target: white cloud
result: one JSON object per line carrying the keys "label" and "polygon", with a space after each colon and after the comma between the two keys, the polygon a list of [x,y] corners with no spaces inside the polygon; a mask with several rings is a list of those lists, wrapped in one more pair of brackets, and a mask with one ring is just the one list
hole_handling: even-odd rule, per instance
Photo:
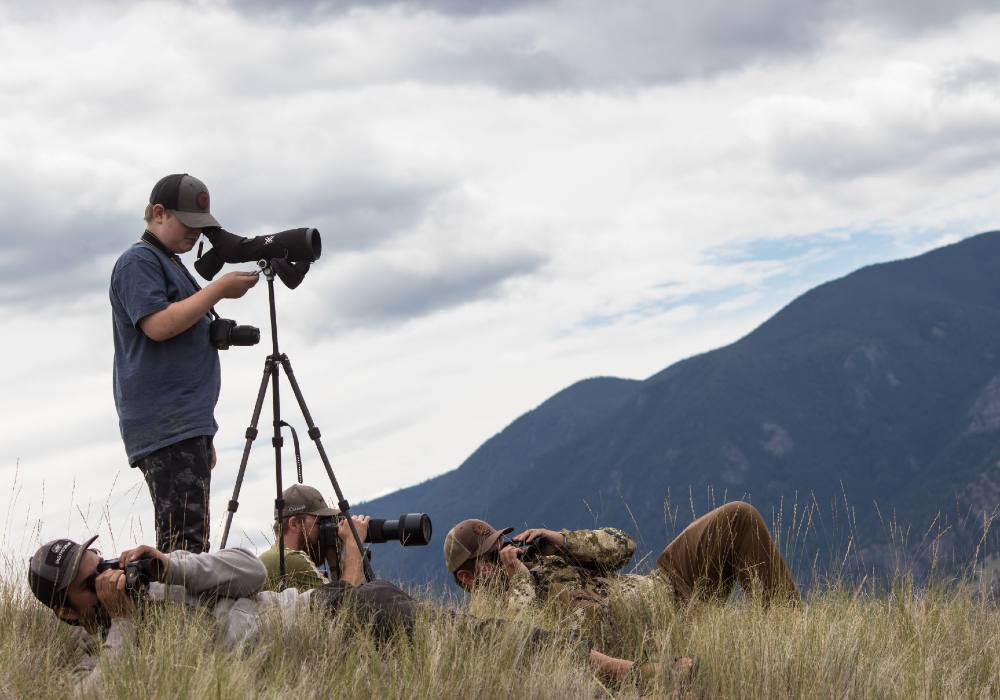
{"label": "white cloud", "polygon": [[[827,11],[793,17],[816,32],[799,43],[782,34],[753,34],[762,24],[740,15],[710,36],[698,38],[711,13],[691,18],[673,8],[682,44],[656,51],[663,16],[626,2],[604,23],[583,4],[527,3],[500,14],[415,11],[412,6],[371,7],[311,15],[308,23],[233,10],[219,3],[63,6],[38,21],[9,14],[0,27],[0,238],[0,317],[5,333],[0,359],[10,371],[0,412],[0,479],[10,480],[20,459],[18,512],[43,516],[42,537],[84,525],[65,491],[76,481],[74,500],[95,528],[105,507],[117,537],[152,525],[142,478],[125,465],[110,394],[111,334],[105,287],[114,257],[139,234],[142,206],[154,181],[167,172],[188,171],[210,184],[216,216],[231,230],[252,234],[305,225],[321,228],[325,252],[298,291],[277,291],[281,335],[347,496],[355,502],[455,467],[487,437],[559,389],[590,375],[648,376],[677,359],[735,340],[808,287],[867,262],[917,253],[933,242],[995,227],[998,88],[997,14],[878,36]],[[261,287],[242,300],[219,305],[225,315],[263,327],[264,344],[224,353],[224,389],[219,408],[221,462],[213,490],[214,525],[218,536],[267,350],[266,298]],[[266,410],[235,525],[260,541],[274,500]],[[322,484],[326,479],[308,444],[307,478]],[[728,35],[742,40],[735,54],[719,48]],[[692,62],[677,67],[669,62],[686,51]],[[285,389],[285,413],[298,413]],[[770,2],[764,16],[788,6]]]}

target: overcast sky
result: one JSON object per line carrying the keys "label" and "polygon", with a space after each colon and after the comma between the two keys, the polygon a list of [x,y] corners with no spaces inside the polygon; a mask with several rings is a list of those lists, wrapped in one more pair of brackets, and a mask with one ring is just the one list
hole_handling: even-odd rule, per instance
{"label": "overcast sky", "polygon": [[[152,537],[152,507],[141,475],[126,464],[111,392],[112,343],[107,285],[114,259],[142,233],[142,211],[154,181],[166,173],[189,172],[208,183],[214,215],[230,230],[252,235],[301,226],[319,227],[325,252],[298,290],[277,289],[282,348],[290,357],[345,494],[355,503],[456,468],[480,443],[574,380],[600,375],[643,378],[684,357],[735,341],[809,287],[872,262],[905,257],[997,226],[1000,137],[1000,13],[988,2],[749,0],[745,2],[285,2],[127,2],[0,3],[0,312],[4,387],[0,413],[0,489],[8,489],[4,541],[20,552],[54,536],[99,533],[108,552]],[[212,520],[217,545],[268,347],[225,351]],[[264,415],[229,542],[262,548],[275,493],[268,412]],[[264,285],[241,300],[219,305],[223,315],[268,329]],[[314,449],[305,446],[306,480],[333,494]],[[305,429],[286,389],[285,418]]]}

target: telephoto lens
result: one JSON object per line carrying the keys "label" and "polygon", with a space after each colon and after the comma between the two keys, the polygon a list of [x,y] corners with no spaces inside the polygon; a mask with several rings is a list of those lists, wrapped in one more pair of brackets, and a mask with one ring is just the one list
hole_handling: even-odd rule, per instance
{"label": "telephoto lens", "polygon": [[431,520],[427,514],[419,513],[407,513],[394,520],[370,518],[366,541],[372,543],[381,543],[392,540],[398,540],[402,546],[421,546],[426,545],[430,542],[432,534],[432,525]]}
{"label": "telephoto lens", "polygon": [[[369,519],[367,534],[363,541],[367,543],[384,543],[390,541],[399,541],[402,546],[423,546],[430,542],[432,535],[432,523],[428,515],[421,513],[401,514],[398,519]],[[337,525],[342,516],[323,517],[319,518],[320,538],[320,548],[325,551],[327,547],[335,546],[338,538]]]}

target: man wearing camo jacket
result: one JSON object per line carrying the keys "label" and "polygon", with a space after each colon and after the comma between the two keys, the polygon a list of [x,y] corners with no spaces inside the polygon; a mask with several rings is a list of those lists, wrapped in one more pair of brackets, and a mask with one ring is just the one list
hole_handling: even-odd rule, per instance
{"label": "man wearing camo jacket", "polygon": [[[580,624],[585,616],[603,615],[613,593],[626,597],[640,596],[662,586],[668,587],[676,604],[684,605],[693,598],[725,601],[738,581],[744,591],[753,592],[765,606],[778,601],[797,605],[800,598],[787,567],[775,545],[759,512],[747,502],[730,502],[696,519],[662,551],[652,572],[646,575],[617,573],[635,553],[635,543],[626,533],[614,528],[568,531],[531,528],[506,541],[503,537],[514,529],[497,530],[483,520],[471,519],[460,522],[445,536],[444,559],[457,584],[468,592],[482,586],[498,589],[513,611],[552,601]],[[537,555],[522,561],[524,549],[510,543],[534,543]]]}

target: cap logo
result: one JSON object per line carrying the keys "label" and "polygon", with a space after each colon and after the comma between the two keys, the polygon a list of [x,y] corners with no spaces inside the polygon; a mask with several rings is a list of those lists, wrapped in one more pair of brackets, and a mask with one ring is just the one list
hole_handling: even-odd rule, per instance
{"label": "cap logo", "polygon": [[208,210],[209,206],[209,195],[207,191],[203,191],[197,194],[196,200],[196,204],[198,208],[204,211]]}
{"label": "cap logo", "polygon": [[61,566],[63,557],[72,545],[73,543],[67,540],[59,541],[51,547],[46,557],[46,564],[53,566]]}
{"label": "cap logo", "polygon": [[491,528],[484,523],[476,523],[473,528],[474,532],[481,538],[487,537],[492,534]]}

